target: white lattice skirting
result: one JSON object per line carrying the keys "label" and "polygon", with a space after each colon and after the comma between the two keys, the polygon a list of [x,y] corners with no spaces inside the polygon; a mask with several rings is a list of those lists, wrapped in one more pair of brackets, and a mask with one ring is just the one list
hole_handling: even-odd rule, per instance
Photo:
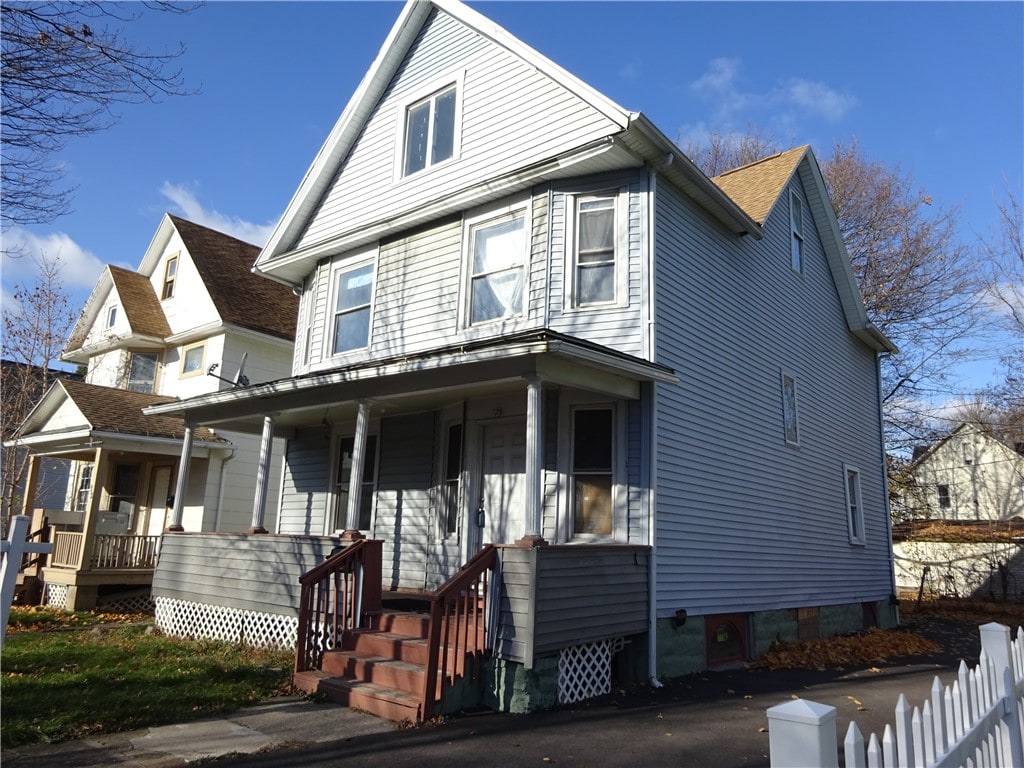
{"label": "white lattice skirting", "polygon": [[624,638],[614,638],[562,649],[559,656],[558,703],[568,704],[605,694],[611,692],[611,663],[613,655],[624,647]]}
{"label": "white lattice skirting", "polygon": [[45,583],[45,593],[43,601],[44,604],[60,610],[66,610],[68,605],[69,586],[65,584],[55,584]]}
{"label": "white lattice skirting", "polygon": [[155,597],[155,618],[157,628],[168,636],[176,637],[220,640],[260,648],[294,649],[297,641],[297,617],[250,611],[161,597]]}

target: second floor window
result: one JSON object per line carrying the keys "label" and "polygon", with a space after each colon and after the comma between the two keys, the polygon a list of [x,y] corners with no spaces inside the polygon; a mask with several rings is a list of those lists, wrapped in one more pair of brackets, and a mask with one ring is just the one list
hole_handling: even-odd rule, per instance
{"label": "second floor window", "polygon": [[452,85],[439,91],[424,99],[409,106],[406,110],[403,176],[407,176],[451,158],[454,154],[456,113],[456,86]]}
{"label": "second floor window", "polygon": [[797,402],[797,386],[795,378],[788,374],[782,373],[782,386],[784,430],[786,444],[799,445],[799,432]]}
{"label": "second floor window", "polygon": [[205,346],[204,344],[198,344],[184,349],[182,357],[182,367],[181,372],[182,376],[191,376],[200,374],[203,369]]}
{"label": "second floor window", "polygon": [[173,297],[175,288],[178,260],[178,256],[172,256],[167,261],[165,267],[165,277],[161,295],[161,299],[165,300]]}
{"label": "second floor window", "polygon": [[615,301],[616,275],[616,254],[615,197],[611,195],[580,197],[577,202],[576,221],[575,276],[575,302],[577,306]]}
{"label": "second floor window", "polygon": [[522,313],[527,249],[525,211],[514,213],[470,226],[470,247],[471,269],[469,322],[473,324],[515,316]]}
{"label": "second floor window", "polygon": [[[149,393],[154,392],[158,360],[157,353],[131,353],[127,382],[127,389],[134,392]],[[200,356],[200,365],[202,361]]]}
{"label": "second floor window", "polygon": [[335,355],[368,346],[371,315],[371,304],[374,274],[374,264],[370,263],[339,271],[336,278],[332,352]]}
{"label": "second floor window", "polygon": [[937,491],[938,505],[940,509],[949,509],[951,506],[951,498],[949,485],[943,484],[937,485]]}

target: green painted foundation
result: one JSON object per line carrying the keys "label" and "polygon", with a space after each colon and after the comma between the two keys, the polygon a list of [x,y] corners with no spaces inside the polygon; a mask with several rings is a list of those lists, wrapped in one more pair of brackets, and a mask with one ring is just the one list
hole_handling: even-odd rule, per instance
{"label": "green painted foundation", "polygon": [[486,671],[489,684],[485,686],[484,705],[495,710],[512,713],[524,713],[551,708],[557,703],[558,675],[558,656],[535,659],[534,669],[528,669],[520,663],[497,659],[493,660]]}
{"label": "green painted foundation", "polygon": [[748,651],[756,658],[767,651],[776,643],[795,643],[798,639],[798,617],[796,609],[784,609],[753,613],[752,630]]}

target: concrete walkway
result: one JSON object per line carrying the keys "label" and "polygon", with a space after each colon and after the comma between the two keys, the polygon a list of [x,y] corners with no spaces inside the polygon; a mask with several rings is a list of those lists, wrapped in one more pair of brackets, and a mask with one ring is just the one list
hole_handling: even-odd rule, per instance
{"label": "concrete walkway", "polygon": [[299,698],[278,699],[222,717],[50,745],[36,745],[6,750],[0,756],[4,768],[68,768],[119,765],[164,768],[214,761],[216,765],[265,767],[362,766],[377,768],[449,766],[499,767],[556,765],[590,768],[597,766],[769,766],[766,709],[797,696],[837,707],[838,741],[842,741],[851,718],[856,720],[866,735],[893,721],[893,709],[901,692],[915,705],[925,699],[937,674],[945,685],[955,679],[955,660],[935,657],[838,670],[740,670],[699,674],[681,678],[659,689],[640,687],[569,707],[529,715],[471,714],[415,728],[402,728],[367,714]]}

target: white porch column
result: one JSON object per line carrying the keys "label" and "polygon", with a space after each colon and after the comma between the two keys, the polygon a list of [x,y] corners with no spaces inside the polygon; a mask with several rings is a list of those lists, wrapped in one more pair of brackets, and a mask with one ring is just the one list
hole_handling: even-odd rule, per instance
{"label": "white porch column", "polygon": [[181,532],[185,530],[182,525],[183,513],[183,505],[187,484],[194,430],[194,424],[186,422],[182,447],[175,489],[171,523],[167,528],[167,532]]}
{"label": "white porch column", "polygon": [[540,378],[536,376],[527,377],[526,453],[524,511],[525,525],[524,535],[516,544],[527,548],[547,544],[542,535],[542,485],[541,481],[543,448],[542,393]]}
{"label": "white porch column", "polygon": [[342,533],[341,538],[350,541],[365,538],[359,530],[359,515],[361,504],[362,481],[368,428],[370,406],[368,401],[359,401],[358,412],[353,447],[348,493],[348,503],[346,519],[346,530]]}
{"label": "white porch column", "polygon": [[247,534],[264,534],[268,533],[264,525],[267,493],[268,489],[270,465],[272,451],[273,429],[274,420],[272,415],[266,415],[264,419],[256,481],[256,489],[253,506],[251,524]]}

